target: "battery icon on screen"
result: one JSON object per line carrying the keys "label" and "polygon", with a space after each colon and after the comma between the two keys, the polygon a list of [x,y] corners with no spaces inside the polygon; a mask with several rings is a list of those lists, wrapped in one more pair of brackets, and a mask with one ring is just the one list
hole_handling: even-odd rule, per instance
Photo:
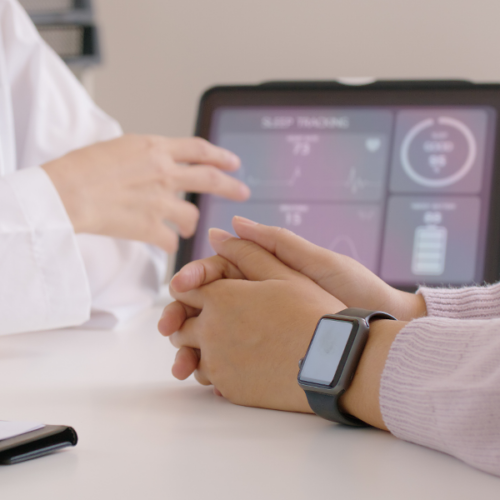
{"label": "battery icon on screen", "polygon": [[415,275],[441,275],[444,271],[447,242],[447,228],[443,226],[427,225],[417,227],[415,231],[412,262],[412,273]]}

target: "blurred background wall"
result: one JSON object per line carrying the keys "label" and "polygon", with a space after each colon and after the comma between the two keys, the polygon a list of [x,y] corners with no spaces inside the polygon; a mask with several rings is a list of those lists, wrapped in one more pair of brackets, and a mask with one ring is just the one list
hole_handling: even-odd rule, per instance
{"label": "blurred background wall", "polygon": [[198,98],[205,88],[222,83],[251,83],[274,79],[331,79],[340,76],[375,76],[383,78],[465,78],[483,81],[500,80],[500,2],[496,0],[173,0],[94,0],[103,49],[103,64],[94,71],[91,89],[99,105],[120,121],[126,131],[163,134],[175,136],[192,134]]}

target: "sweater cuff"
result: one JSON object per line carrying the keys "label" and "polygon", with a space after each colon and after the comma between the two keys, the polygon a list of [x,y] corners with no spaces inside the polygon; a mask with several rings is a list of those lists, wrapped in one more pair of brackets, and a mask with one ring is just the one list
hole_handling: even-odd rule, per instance
{"label": "sweater cuff", "polygon": [[479,287],[447,288],[434,288],[420,287],[417,293],[422,295],[426,304],[428,316],[435,317],[443,317],[457,319],[488,319],[500,317],[500,283],[492,285]]}
{"label": "sweater cuff", "polygon": [[498,363],[500,352],[500,319],[467,321],[428,317],[412,321],[398,334],[391,347],[381,379],[380,394],[380,406],[383,419],[390,432],[399,438],[450,454],[478,468],[494,474],[500,475],[500,370]]}

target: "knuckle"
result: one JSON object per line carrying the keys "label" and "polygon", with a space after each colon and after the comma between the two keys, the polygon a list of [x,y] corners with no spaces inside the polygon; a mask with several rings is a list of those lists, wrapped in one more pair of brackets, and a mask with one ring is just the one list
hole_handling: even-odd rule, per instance
{"label": "knuckle", "polygon": [[144,136],[142,140],[143,140],[143,147],[144,153],[148,163],[149,167],[155,171],[160,175],[163,175],[165,170],[164,166],[165,160],[165,151],[159,138],[154,136]]}
{"label": "knuckle", "polygon": [[149,135],[143,135],[141,136],[134,136],[137,138],[141,141],[142,145],[142,146],[146,151],[150,151],[154,150],[157,146],[158,141],[156,137]]}

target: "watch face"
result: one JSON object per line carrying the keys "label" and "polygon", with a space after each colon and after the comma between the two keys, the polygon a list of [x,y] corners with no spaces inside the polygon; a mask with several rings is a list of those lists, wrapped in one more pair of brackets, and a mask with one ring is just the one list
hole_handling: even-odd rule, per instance
{"label": "watch face", "polygon": [[310,345],[309,349],[303,362],[299,376],[301,382],[330,386],[333,381],[351,334],[355,326],[352,322],[326,318],[322,318],[317,327]]}

